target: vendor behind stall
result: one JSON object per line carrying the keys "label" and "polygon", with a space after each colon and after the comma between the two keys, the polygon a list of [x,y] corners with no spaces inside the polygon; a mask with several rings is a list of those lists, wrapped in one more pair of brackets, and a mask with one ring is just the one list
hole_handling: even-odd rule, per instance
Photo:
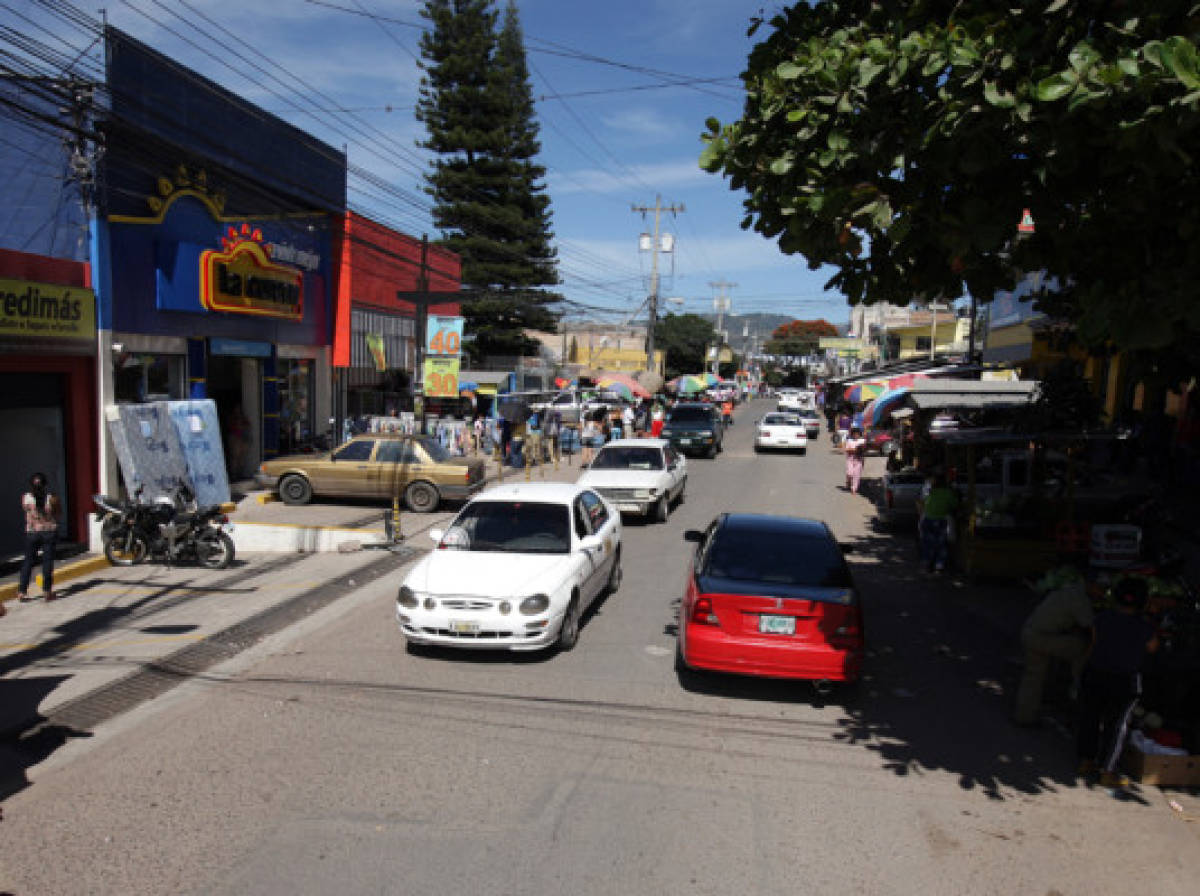
{"label": "vendor behind stall", "polygon": [[1117,786],[1120,782],[1116,767],[1128,730],[1130,717],[1141,692],[1141,669],[1147,654],[1156,650],[1158,645],[1154,623],[1143,614],[1149,597],[1146,579],[1129,576],[1119,580],[1112,589],[1116,608],[1098,613],[1095,619],[1093,644],[1081,682],[1077,747],[1080,775],[1087,775],[1100,770],[1102,787]]}

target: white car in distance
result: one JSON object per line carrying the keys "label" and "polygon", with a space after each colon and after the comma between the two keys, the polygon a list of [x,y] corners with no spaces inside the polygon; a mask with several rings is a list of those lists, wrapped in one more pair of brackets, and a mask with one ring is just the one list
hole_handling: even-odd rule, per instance
{"label": "white car in distance", "polygon": [[765,415],[756,425],[754,444],[755,451],[760,452],[766,449],[798,450],[800,454],[805,454],[808,442],[805,421],[795,413],[773,412]]}
{"label": "white car in distance", "polygon": [[686,459],[664,439],[616,439],[603,447],[588,468],[577,480],[577,484],[594,489],[619,511],[652,517],[661,522],[667,522],[672,503],[684,497],[687,479]]}
{"label": "white car in distance", "polygon": [[570,651],[576,644],[584,611],[599,597],[617,591],[622,580],[620,516],[592,489],[570,483],[519,483],[493,487],[469,501],[445,530],[430,530],[429,535],[438,545],[407,574],[397,596],[396,615],[398,624],[409,645],[532,651],[552,647]]}

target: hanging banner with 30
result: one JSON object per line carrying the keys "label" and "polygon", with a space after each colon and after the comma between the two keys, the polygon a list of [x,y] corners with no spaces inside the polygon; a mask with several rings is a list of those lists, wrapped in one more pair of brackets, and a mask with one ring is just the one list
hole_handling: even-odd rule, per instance
{"label": "hanging banner with 30", "polygon": [[461,345],[464,322],[464,318],[457,316],[428,315],[425,351],[426,356],[445,357],[458,355],[461,351]]}
{"label": "hanging banner with 30", "polygon": [[458,378],[460,363],[458,358],[443,358],[427,357],[424,362],[423,379],[423,392],[426,397],[437,398],[457,398],[459,395]]}

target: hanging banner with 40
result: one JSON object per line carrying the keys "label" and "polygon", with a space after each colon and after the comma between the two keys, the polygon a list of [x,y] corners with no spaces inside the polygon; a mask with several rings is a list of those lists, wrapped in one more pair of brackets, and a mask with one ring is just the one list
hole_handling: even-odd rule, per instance
{"label": "hanging banner with 40", "polygon": [[459,358],[426,358],[424,363],[423,380],[423,393],[426,397],[447,398],[457,398],[459,394],[458,380],[459,368]]}
{"label": "hanging banner with 40", "polygon": [[427,356],[448,356],[460,354],[464,320],[461,316],[450,316],[430,315],[427,320],[427,328],[425,352]]}

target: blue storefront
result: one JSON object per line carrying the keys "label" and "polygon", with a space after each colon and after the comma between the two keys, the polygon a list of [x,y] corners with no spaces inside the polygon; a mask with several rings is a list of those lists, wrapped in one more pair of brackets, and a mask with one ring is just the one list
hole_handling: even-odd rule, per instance
{"label": "blue storefront", "polygon": [[111,111],[101,184],[103,199],[94,241],[99,328],[112,342],[107,404],[169,398],[212,398],[217,402],[232,480],[250,475],[259,459],[301,447],[329,416],[332,259],[331,236],[344,211],[346,167],[344,155],[115,30],[109,29],[108,75]]}

